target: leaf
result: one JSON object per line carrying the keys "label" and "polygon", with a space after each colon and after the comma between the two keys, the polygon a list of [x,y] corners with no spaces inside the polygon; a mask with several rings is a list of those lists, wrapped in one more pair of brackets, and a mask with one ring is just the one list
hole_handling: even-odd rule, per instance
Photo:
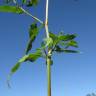
{"label": "leaf", "polygon": [[60,40],[57,38],[59,37],[54,34],[50,32],[49,35],[53,40],[53,46],[59,43]]}
{"label": "leaf", "polygon": [[66,53],[81,53],[79,51],[73,50],[62,50]]}
{"label": "leaf", "polygon": [[66,44],[68,45],[66,46],[78,47],[78,45],[76,41],[72,40]]}
{"label": "leaf", "polygon": [[22,3],[25,4],[26,4],[27,1],[26,0],[22,0]]}
{"label": "leaf", "polygon": [[29,0],[27,3],[27,7],[36,6],[38,4],[38,0]]}
{"label": "leaf", "polygon": [[27,59],[25,60],[32,62],[36,61],[36,60],[42,56],[42,55],[41,51],[37,51],[36,53],[30,54],[29,54]]}
{"label": "leaf", "polygon": [[12,73],[15,73],[19,68],[21,63],[27,61],[25,60],[29,57],[26,55],[20,59],[13,67],[11,70]]}
{"label": "leaf", "polygon": [[55,40],[59,37],[57,36],[51,32],[49,32],[49,36],[54,40]]}
{"label": "leaf", "polygon": [[12,68],[11,71],[11,73],[15,73],[19,68],[21,64],[22,63],[28,61],[34,62],[35,61],[40,57],[42,56],[42,54],[40,50],[37,50],[35,53],[23,56]]}
{"label": "leaf", "polygon": [[17,63],[11,70],[12,73],[14,73],[19,69],[20,65],[20,63]]}
{"label": "leaf", "polygon": [[66,35],[64,35],[58,36],[59,40],[65,41],[74,40],[72,39],[76,38],[76,34],[70,34],[72,35],[68,34]]}
{"label": "leaf", "polygon": [[79,51],[71,50],[60,48],[61,47],[57,45],[55,51],[61,53],[61,52],[70,53],[79,53]]}
{"label": "leaf", "polygon": [[29,40],[26,50],[26,54],[31,50],[32,46],[32,44],[35,40],[37,35],[38,35],[38,31],[39,31],[37,27],[37,25],[38,24],[34,23],[30,25],[29,32]]}
{"label": "leaf", "polygon": [[18,8],[15,6],[0,6],[0,12],[7,12],[20,14],[24,12],[18,7]]}
{"label": "leaf", "polygon": [[55,51],[60,53],[64,51],[62,50],[64,49],[60,48],[60,46],[56,45],[55,50]]}
{"label": "leaf", "polygon": [[45,38],[44,40],[45,44],[45,48],[48,47],[49,47],[53,44],[53,40],[50,36],[49,38]]}

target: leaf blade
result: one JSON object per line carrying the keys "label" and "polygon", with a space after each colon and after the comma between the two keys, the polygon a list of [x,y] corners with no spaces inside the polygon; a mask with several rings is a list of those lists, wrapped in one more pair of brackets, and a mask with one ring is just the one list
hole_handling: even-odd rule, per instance
{"label": "leaf blade", "polygon": [[59,40],[63,41],[67,41],[72,40],[75,38],[76,38],[77,35],[75,34],[68,34],[64,35],[58,36]]}
{"label": "leaf blade", "polygon": [[29,40],[26,50],[26,55],[32,48],[32,44],[35,40],[39,32],[38,28],[36,23],[35,22],[31,24],[29,30]]}
{"label": "leaf blade", "polygon": [[14,13],[20,14],[24,12],[18,7],[18,8],[15,6],[9,6],[5,5],[7,6],[0,6],[0,12],[3,12]]}

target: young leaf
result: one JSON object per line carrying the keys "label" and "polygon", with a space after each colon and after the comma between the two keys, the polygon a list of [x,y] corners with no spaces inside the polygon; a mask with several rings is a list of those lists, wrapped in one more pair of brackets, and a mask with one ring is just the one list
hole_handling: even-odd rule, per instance
{"label": "young leaf", "polygon": [[78,51],[65,49],[61,48],[59,48],[61,47],[57,45],[55,51],[61,53],[61,52],[70,53],[80,53]]}
{"label": "young leaf", "polygon": [[49,36],[54,40],[55,40],[59,37],[57,36],[51,32],[49,32]]}
{"label": "young leaf", "polygon": [[32,47],[32,43],[35,41],[37,34],[38,36],[38,31],[39,31],[37,27],[37,25],[38,24],[34,23],[30,25],[29,32],[29,40],[26,51],[26,54],[30,51]]}
{"label": "young leaf", "polygon": [[45,44],[45,48],[48,47],[49,47],[53,44],[53,40],[50,36],[50,38],[45,38],[44,40]]}
{"label": "young leaf", "polygon": [[67,45],[67,46],[78,47],[78,45],[76,41],[72,40],[68,42]]}
{"label": "young leaf", "polygon": [[53,40],[53,46],[54,46],[59,43],[60,40],[57,38],[59,37],[54,34],[50,32],[49,35]]}
{"label": "young leaf", "polygon": [[59,41],[60,40],[65,41],[74,40],[72,39],[76,38],[76,34],[70,34],[72,35],[68,34],[66,35],[64,35],[58,36]]}
{"label": "young leaf", "polygon": [[24,12],[18,7],[18,8],[15,6],[0,6],[0,12],[8,12],[20,14]]}

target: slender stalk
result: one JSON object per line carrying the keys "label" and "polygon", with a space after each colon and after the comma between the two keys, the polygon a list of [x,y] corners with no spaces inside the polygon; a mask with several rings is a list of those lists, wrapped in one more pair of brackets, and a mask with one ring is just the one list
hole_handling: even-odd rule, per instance
{"label": "slender stalk", "polygon": [[[42,24],[44,24],[43,21],[42,21],[36,17],[31,14],[23,8],[20,6],[18,7],[26,14],[30,16],[34,19]],[[16,0],[12,0],[14,1],[12,2],[18,6],[18,4]]]}
{"label": "slender stalk", "polygon": [[48,10],[49,0],[46,0],[46,13],[45,24],[46,36],[48,38],[49,38],[49,34],[48,25]]}
{"label": "slender stalk", "polygon": [[[47,80],[48,84],[48,96],[51,96],[51,56],[49,56],[50,54],[50,50],[48,48],[47,61],[46,59],[47,65],[47,78],[48,82]],[[49,5],[48,7],[49,3],[49,0],[46,0],[46,12],[45,25],[46,37],[49,38],[49,34],[48,25],[48,9]]]}
{"label": "slender stalk", "polygon": [[43,24],[43,21],[42,21],[36,17],[31,14],[27,11],[21,7],[19,8],[26,14],[30,16],[34,19],[42,24]]}
{"label": "slender stalk", "polygon": [[51,67],[50,58],[47,58],[47,74],[48,86],[48,95],[46,96],[51,96]]}

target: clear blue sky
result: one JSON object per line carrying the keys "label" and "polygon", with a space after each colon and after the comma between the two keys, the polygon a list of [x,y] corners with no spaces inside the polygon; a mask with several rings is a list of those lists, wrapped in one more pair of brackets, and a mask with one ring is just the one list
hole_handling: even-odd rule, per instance
{"label": "clear blue sky", "polygon": [[[78,37],[75,39],[78,41],[79,45],[78,51],[79,50],[84,53],[82,54],[64,54],[56,55],[53,57],[54,61],[54,65],[52,67],[52,96],[86,96],[87,93],[96,92],[96,0],[79,0],[75,3],[74,0],[48,0],[50,1],[49,12],[49,27],[52,32],[57,33],[62,30],[66,33],[77,33]],[[28,62],[22,64],[22,65],[18,71],[14,75],[11,80],[11,84],[12,88],[8,89],[6,82],[6,80],[7,76],[10,71],[11,67],[17,62],[19,58],[23,56],[26,46],[28,38],[28,28],[30,24],[31,24],[33,20],[32,18],[25,15],[9,14],[4,13],[0,13],[0,96],[47,96],[47,89],[46,66],[44,60],[40,59],[38,60],[34,63],[33,64]],[[31,10],[34,15],[38,15],[38,18],[39,16],[41,20],[44,20],[43,15],[44,17],[45,7],[45,0],[40,0],[40,3],[36,9],[36,7],[31,9]],[[44,32],[40,32],[38,38],[34,44],[34,47],[38,47],[36,46],[40,44],[39,43]]]}

